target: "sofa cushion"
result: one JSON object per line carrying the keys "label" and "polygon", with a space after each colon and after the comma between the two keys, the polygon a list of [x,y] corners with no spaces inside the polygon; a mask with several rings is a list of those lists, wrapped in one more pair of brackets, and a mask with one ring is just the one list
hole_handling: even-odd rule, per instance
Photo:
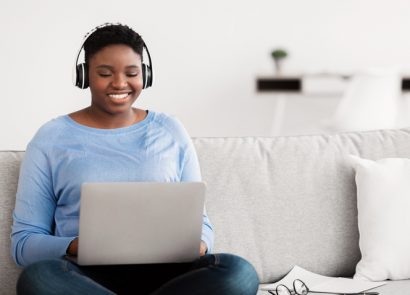
{"label": "sofa cushion", "polygon": [[377,291],[381,295],[399,295],[410,294],[410,280],[400,280],[396,281],[386,281],[386,284],[380,287],[371,290],[373,291]]}
{"label": "sofa cushion", "polygon": [[410,158],[386,158],[375,161],[360,158],[356,156],[349,157],[356,171],[356,177],[358,212],[358,222],[360,237],[359,244],[362,256],[356,268],[355,278],[376,281],[391,279],[397,280],[410,279],[410,234],[410,185]]}

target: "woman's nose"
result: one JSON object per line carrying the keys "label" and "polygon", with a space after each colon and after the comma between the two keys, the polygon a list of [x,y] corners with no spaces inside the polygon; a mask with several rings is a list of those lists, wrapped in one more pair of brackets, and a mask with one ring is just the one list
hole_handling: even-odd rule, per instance
{"label": "woman's nose", "polygon": [[114,78],[112,82],[112,86],[115,88],[119,88],[119,89],[127,87],[127,83],[128,84],[126,76],[120,75],[114,75]]}

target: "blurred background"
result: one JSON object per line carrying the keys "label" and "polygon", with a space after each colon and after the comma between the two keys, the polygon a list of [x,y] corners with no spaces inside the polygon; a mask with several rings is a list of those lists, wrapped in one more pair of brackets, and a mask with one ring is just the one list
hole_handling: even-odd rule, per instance
{"label": "blurred background", "polygon": [[[406,77],[410,77],[410,0],[319,0],[301,1],[257,0],[249,1],[227,0],[194,1],[190,0],[160,1],[89,0],[53,1],[49,0],[25,1],[0,1],[0,60],[1,68],[0,149],[23,150],[41,125],[53,118],[88,106],[90,101],[89,90],[81,90],[72,86],[72,71],[76,56],[85,34],[96,26],[106,22],[119,22],[129,25],[144,38],[153,59],[154,85],[142,93],[135,106],[176,115],[184,124],[191,136],[274,136],[323,133],[408,126],[408,101]],[[273,51],[279,49],[286,53],[275,62]]]}

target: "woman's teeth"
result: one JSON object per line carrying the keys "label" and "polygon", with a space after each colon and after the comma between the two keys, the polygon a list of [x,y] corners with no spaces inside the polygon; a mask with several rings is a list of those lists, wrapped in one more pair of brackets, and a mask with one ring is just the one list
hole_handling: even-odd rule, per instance
{"label": "woman's teeth", "polygon": [[125,93],[123,94],[111,94],[107,95],[111,98],[116,99],[122,99],[126,98],[129,94],[130,93]]}

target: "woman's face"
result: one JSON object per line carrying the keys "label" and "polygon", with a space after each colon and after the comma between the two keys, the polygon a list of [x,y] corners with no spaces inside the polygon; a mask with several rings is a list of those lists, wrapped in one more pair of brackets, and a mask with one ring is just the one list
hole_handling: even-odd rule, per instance
{"label": "woman's face", "polygon": [[132,105],[136,100],[141,92],[143,87],[141,61],[141,57],[129,46],[121,44],[117,44],[104,47],[89,59],[89,83],[92,96],[92,107],[96,108],[100,111],[113,115],[128,114],[132,108]]}

